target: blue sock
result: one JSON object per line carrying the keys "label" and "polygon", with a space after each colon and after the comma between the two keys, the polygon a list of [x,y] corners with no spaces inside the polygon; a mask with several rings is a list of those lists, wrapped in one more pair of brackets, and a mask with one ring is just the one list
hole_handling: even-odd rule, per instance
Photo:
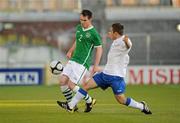
{"label": "blue sock", "polygon": [[92,102],[92,98],[90,97],[86,91],[81,88],[77,91],[80,93],[84,96],[83,98],[85,99],[86,103],[91,103]]}
{"label": "blue sock", "polygon": [[128,105],[130,104],[131,100],[131,98],[127,98],[125,105],[129,106]]}
{"label": "blue sock", "polygon": [[85,98],[87,94],[87,92],[81,88],[77,91],[79,92],[83,95],[84,95]]}
{"label": "blue sock", "polygon": [[127,98],[126,103],[125,105],[131,107],[136,108],[142,110],[143,110],[143,104],[136,101],[131,98]]}

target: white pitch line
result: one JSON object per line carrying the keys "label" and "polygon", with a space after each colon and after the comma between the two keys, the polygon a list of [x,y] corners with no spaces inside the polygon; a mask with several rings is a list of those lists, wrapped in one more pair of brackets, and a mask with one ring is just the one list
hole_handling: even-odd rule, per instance
{"label": "white pitch line", "polygon": [[[56,101],[54,100],[0,100],[0,107],[21,107],[36,106],[57,106]],[[103,103],[99,103],[95,105],[100,106],[113,106],[118,105],[120,104],[115,104],[105,103],[107,104]],[[81,106],[85,106],[84,105],[83,103],[81,103],[77,105]]]}
{"label": "white pitch line", "polygon": [[57,100],[0,100],[0,103],[9,102],[53,102]]}
{"label": "white pitch line", "polygon": [[0,103],[0,107],[22,107],[35,106],[55,106],[58,104],[52,104],[50,103],[51,104],[46,103],[48,104],[43,103],[45,104],[35,103],[7,103],[9,104]]}

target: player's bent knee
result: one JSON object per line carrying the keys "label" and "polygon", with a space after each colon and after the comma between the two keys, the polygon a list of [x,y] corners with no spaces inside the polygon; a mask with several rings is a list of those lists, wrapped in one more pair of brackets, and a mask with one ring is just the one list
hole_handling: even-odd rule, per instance
{"label": "player's bent knee", "polygon": [[126,103],[126,99],[124,95],[117,95],[115,96],[117,101],[121,104],[125,104]]}
{"label": "player's bent knee", "polygon": [[84,84],[82,88],[86,91],[90,90],[89,89],[88,84]]}
{"label": "player's bent knee", "polygon": [[93,79],[91,79],[86,83],[82,85],[84,86],[82,86],[85,91],[88,91],[89,90],[97,87],[97,85]]}
{"label": "player's bent knee", "polygon": [[121,104],[124,104],[124,100],[120,98],[119,98],[118,102]]}
{"label": "player's bent knee", "polygon": [[67,85],[68,79],[66,76],[62,75],[61,77],[60,75],[59,83],[61,86],[66,85]]}
{"label": "player's bent knee", "polygon": [[68,87],[72,90],[75,88],[76,84],[72,83],[74,82],[69,81],[68,83]]}

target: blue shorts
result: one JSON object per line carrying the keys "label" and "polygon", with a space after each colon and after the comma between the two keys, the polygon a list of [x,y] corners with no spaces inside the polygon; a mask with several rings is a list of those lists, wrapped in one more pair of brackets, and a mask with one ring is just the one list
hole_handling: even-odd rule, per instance
{"label": "blue shorts", "polygon": [[125,91],[126,85],[124,79],[124,78],[118,76],[114,76],[105,74],[102,72],[95,74],[93,77],[94,80],[98,86],[99,87],[100,87],[104,90],[108,88],[109,87],[111,87],[113,91],[114,94],[116,95],[123,94]]}

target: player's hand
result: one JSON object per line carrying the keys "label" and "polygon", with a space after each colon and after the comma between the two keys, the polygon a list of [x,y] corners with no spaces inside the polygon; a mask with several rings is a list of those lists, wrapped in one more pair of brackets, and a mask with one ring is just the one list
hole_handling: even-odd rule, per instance
{"label": "player's hand", "polygon": [[101,71],[101,68],[98,66],[93,66],[93,71],[94,73],[97,72]]}
{"label": "player's hand", "polygon": [[97,72],[103,71],[102,70],[102,68],[96,65],[95,66],[94,65],[90,74],[90,78],[91,77]]}
{"label": "player's hand", "polygon": [[129,38],[126,34],[123,39],[124,42],[127,43],[129,39]]}
{"label": "player's hand", "polygon": [[72,52],[68,51],[68,53],[66,55],[69,60],[72,56]]}
{"label": "player's hand", "polygon": [[123,39],[123,40],[128,50],[131,46],[131,44],[129,42],[129,38],[126,34],[124,38]]}

